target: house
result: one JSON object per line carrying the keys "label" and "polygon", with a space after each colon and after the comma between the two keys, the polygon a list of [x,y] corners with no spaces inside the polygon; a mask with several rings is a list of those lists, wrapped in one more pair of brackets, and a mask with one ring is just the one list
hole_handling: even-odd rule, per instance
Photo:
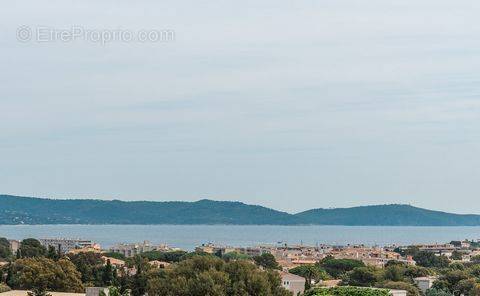
{"label": "house", "polygon": [[407,291],[405,290],[400,290],[390,289],[389,292],[390,295],[395,296],[407,296]]}
{"label": "house", "polygon": [[110,261],[110,264],[118,268],[125,266],[125,261],[123,260],[111,257],[102,256],[102,258],[106,264],[107,261]]}
{"label": "house", "polygon": [[415,283],[424,294],[428,289],[430,289],[431,288],[434,282],[437,278],[432,276],[429,276],[425,277],[420,277],[414,278],[414,281]]}
{"label": "house", "polygon": [[166,268],[171,265],[169,262],[160,261],[156,260],[154,260],[149,262],[150,265],[155,267],[158,268],[162,269]]}
{"label": "house", "polygon": [[283,287],[293,293],[293,295],[297,295],[302,294],[305,290],[305,282],[306,282],[305,278],[286,272],[282,271],[280,272],[281,278],[281,282]]}

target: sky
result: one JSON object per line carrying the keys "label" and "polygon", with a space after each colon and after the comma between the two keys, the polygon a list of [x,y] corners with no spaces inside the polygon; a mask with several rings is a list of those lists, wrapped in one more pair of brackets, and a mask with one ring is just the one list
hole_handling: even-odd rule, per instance
{"label": "sky", "polygon": [[[458,213],[480,213],[478,201],[480,170],[480,1],[411,0],[217,1],[170,0],[160,1],[27,0],[2,2],[0,8],[0,193],[57,198],[87,198],[168,201],[172,200],[193,201],[205,198],[258,204],[293,213],[311,208],[346,207],[361,205],[401,203]],[[92,37],[39,40],[37,32],[46,28],[53,32],[69,32],[74,28],[92,32],[174,32],[172,40],[119,40],[100,42]],[[24,39],[25,30],[32,34]]]}

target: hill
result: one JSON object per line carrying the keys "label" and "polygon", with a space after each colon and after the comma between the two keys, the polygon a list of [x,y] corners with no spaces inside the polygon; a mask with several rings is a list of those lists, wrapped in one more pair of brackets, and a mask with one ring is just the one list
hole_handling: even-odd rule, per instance
{"label": "hill", "polygon": [[60,200],[0,195],[0,224],[279,224],[292,224],[296,218],[289,214],[259,206],[249,205],[238,202],[229,202],[206,200],[202,200],[195,202],[166,202],[132,201],[128,202],[116,200],[111,201],[101,200],[82,200],[78,199]]}
{"label": "hill", "polygon": [[401,226],[475,226],[480,225],[480,215],[462,215],[424,209],[407,205],[394,204],[390,205],[382,205],[364,206],[348,208],[320,209],[309,210],[295,215],[299,220],[306,224],[337,225],[362,225],[366,226],[370,225]]}
{"label": "hill", "polygon": [[358,226],[363,225],[410,226],[480,226],[480,215],[461,215],[423,209],[407,205],[381,205],[328,209],[314,209],[296,214],[291,214],[255,205],[249,205],[239,202],[201,200],[194,202],[168,202],[103,200],[61,199],[46,199],[5,195],[0,195],[0,224],[216,224],[249,225],[346,225]]}

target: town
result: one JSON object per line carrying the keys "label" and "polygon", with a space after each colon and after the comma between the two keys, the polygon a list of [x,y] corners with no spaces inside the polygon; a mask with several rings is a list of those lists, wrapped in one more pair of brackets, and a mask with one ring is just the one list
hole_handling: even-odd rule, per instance
{"label": "town", "polygon": [[[0,296],[38,296],[51,295],[61,296],[66,292],[89,296],[108,295],[113,293],[136,296],[149,295],[192,295],[188,289],[200,289],[202,283],[211,281],[214,285],[219,280],[214,273],[205,278],[197,277],[213,270],[229,274],[234,269],[248,270],[243,276],[257,275],[256,280],[269,285],[270,295],[351,295],[344,293],[345,289],[354,289],[374,294],[367,295],[395,295],[399,296],[422,295],[480,295],[480,241],[469,240],[405,246],[388,245],[384,246],[349,245],[339,246],[320,244],[314,246],[280,243],[273,245],[243,246],[225,246],[209,243],[200,245],[190,252],[164,244],[156,245],[147,241],[136,243],[123,243],[104,248],[94,241],[82,239],[44,238],[29,238],[22,241],[0,238]],[[252,293],[248,283],[254,279],[242,278],[244,289],[250,289],[249,295],[265,295]],[[200,273],[191,279],[193,271]]]}

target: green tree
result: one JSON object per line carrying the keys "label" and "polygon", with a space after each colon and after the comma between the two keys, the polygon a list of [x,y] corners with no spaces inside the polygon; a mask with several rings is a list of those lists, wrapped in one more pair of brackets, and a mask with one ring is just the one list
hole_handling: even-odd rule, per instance
{"label": "green tree", "polygon": [[405,273],[404,275],[409,278],[412,279],[418,277],[425,277],[433,274],[431,270],[425,267],[413,265],[410,265],[406,267]]}
{"label": "green tree", "polygon": [[225,254],[221,257],[226,261],[237,260],[246,260],[250,259],[250,256],[236,252],[230,252]]}
{"label": "green tree", "polygon": [[36,257],[45,256],[46,252],[47,252],[45,247],[41,245],[41,244],[38,240],[31,238],[27,238],[29,239],[24,239],[20,244],[19,253],[21,258],[29,258]]}
{"label": "green tree", "polygon": [[270,269],[265,271],[260,270],[254,265],[247,261],[239,260],[227,262],[218,258],[209,256],[195,256],[177,264],[171,269],[166,270],[154,277],[148,279],[147,291],[149,296],[220,296],[240,295],[283,296],[291,295],[291,293],[281,287],[280,277],[278,272]]}
{"label": "green tree", "polygon": [[448,267],[449,263],[449,259],[442,255],[438,256],[433,253],[434,252],[426,251],[419,251],[413,258],[419,266],[430,267],[443,268]]}
{"label": "green tree", "polygon": [[348,272],[344,281],[347,285],[356,286],[361,286],[370,287],[374,286],[379,279],[380,278],[380,274],[378,270],[372,267],[355,267],[352,271]]}
{"label": "green tree", "polygon": [[102,270],[102,278],[103,286],[110,286],[114,284],[115,278],[115,271],[111,263],[108,259],[103,269]]}
{"label": "green tree", "polygon": [[301,265],[296,267],[289,270],[290,273],[303,277],[306,279],[305,288],[308,289],[311,287],[311,282],[313,281],[317,282],[321,280],[324,280],[329,278],[329,276],[323,268],[316,264],[307,264],[305,265]]}
{"label": "green tree", "polygon": [[326,257],[319,263],[327,272],[330,275],[334,278],[338,278],[357,267],[365,267],[365,265],[362,261],[351,259],[334,259],[331,257]]}
{"label": "green tree", "polygon": [[11,259],[11,258],[13,255],[11,250],[9,241],[5,238],[1,237],[3,238],[0,238],[0,259],[2,259],[6,260]]}
{"label": "green tree", "polygon": [[[128,291],[126,291],[122,292],[119,288],[114,286],[110,286],[108,289],[108,296],[128,296],[130,295]],[[99,296],[107,296],[107,295],[104,291],[100,291]]]}
{"label": "green tree", "polygon": [[180,251],[170,251],[166,252],[158,251],[152,251],[146,252],[141,254],[142,257],[146,258],[150,261],[156,260],[160,261],[171,262],[179,262],[187,253],[188,252],[178,250]]}
{"label": "green tree", "polygon": [[451,255],[450,258],[453,260],[462,260],[462,257],[463,253],[457,250],[454,250]]}
{"label": "green tree", "polygon": [[56,247],[50,246],[49,245],[47,252],[46,257],[53,260],[58,260],[60,257],[60,255],[55,248]]}
{"label": "green tree", "polygon": [[92,252],[83,252],[76,254],[69,254],[67,255],[71,262],[75,265],[76,269],[80,272],[82,282],[89,286],[103,286],[105,285],[102,278],[103,274],[103,266],[105,262],[102,258],[101,254],[96,253]]}
{"label": "green tree", "polygon": [[390,294],[388,289],[372,289],[368,288],[350,287],[334,287],[332,288],[318,288],[310,290],[305,292],[305,296],[389,296]]}
{"label": "green tree", "polygon": [[254,256],[253,259],[257,265],[261,266],[268,269],[279,269],[279,266],[275,258],[272,254],[268,253],[262,253],[264,254],[258,256]]}
{"label": "green tree", "polygon": [[387,281],[388,282],[383,282],[378,285],[377,286],[381,288],[395,289],[402,290],[406,290],[407,292],[407,296],[418,296],[422,295],[420,290],[415,286],[411,284],[405,282],[401,282]]}
{"label": "green tree", "polygon": [[32,283],[31,290],[32,291],[27,292],[27,296],[50,296],[52,295],[47,292],[48,284],[48,276],[45,274],[40,274],[34,278]]}
{"label": "green tree", "polygon": [[[121,260],[125,260],[127,259],[123,254],[115,252],[107,252],[102,254],[104,255],[104,256],[117,259]],[[154,260],[156,259],[151,259]]]}
{"label": "green tree", "polygon": [[452,296],[454,295],[447,290],[431,288],[426,291],[425,296]]}
{"label": "green tree", "polygon": [[407,269],[402,265],[391,265],[387,267],[386,267],[384,271],[384,279],[390,281],[396,282],[405,280],[404,279],[405,275]]}
{"label": "green tree", "polygon": [[18,259],[12,263],[12,276],[8,283],[11,288],[28,290],[36,288],[54,291],[65,292],[82,292],[84,289],[80,277],[80,273],[76,270],[75,265],[66,259],[61,259],[56,262],[50,259],[43,257],[32,258]]}
{"label": "green tree", "polygon": [[462,282],[462,281],[467,280],[469,279],[469,275],[466,271],[456,270],[451,270],[440,276],[438,280],[434,282],[433,287],[434,288],[442,290],[447,290],[453,293],[454,291],[459,289],[459,285],[461,281],[461,285],[462,291],[466,289],[467,282]]}

